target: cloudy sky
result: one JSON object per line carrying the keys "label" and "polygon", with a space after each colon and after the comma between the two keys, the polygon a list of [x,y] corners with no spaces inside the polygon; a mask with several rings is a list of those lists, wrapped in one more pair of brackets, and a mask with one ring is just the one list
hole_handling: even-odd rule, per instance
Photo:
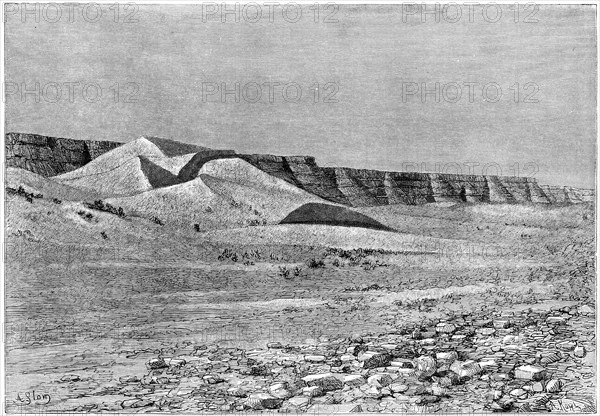
{"label": "cloudy sky", "polygon": [[596,120],[596,51],[595,6],[541,6],[537,9],[501,5],[501,10],[465,7],[426,14],[399,6],[339,6],[338,10],[321,6],[319,13],[305,5],[300,16],[294,7],[270,9],[261,2],[258,7],[242,9],[238,19],[213,5],[143,6],[132,8],[89,8],[30,8],[27,14],[15,4],[5,13],[5,66],[6,130],[80,139],[128,141],[146,134],[242,152],[316,156],[319,165],[380,169],[533,176],[541,183],[594,187]]}

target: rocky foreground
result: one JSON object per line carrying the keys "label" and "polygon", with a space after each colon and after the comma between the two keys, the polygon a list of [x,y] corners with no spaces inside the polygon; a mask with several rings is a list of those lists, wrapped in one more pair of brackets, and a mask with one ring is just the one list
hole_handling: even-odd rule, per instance
{"label": "rocky foreground", "polygon": [[[190,411],[228,412],[270,410],[281,412],[436,412],[529,412],[548,411],[571,412],[595,412],[594,389],[595,361],[595,310],[587,304],[541,312],[529,310],[492,317],[474,314],[427,322],[418,327],[399,327],[395,333],[375,336],[369,334],[342,339],[326,340],[312,346],[293,346],[271,343],[265,349],[245,350],[187,343],[146,362],[148,373],[121,377],[117,386],[112,387],[104,394],[130,396],[126,399],[78,409],[88,411],[128,411],[133,412]],[[70,382],[78,383],[75,374]]]}

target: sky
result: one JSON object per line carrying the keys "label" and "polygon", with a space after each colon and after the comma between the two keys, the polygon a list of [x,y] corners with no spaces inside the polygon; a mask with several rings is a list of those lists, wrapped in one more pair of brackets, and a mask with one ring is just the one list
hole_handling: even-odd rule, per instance
{"label": "sky", "polygon": [[195,5],[144,5],[95,8],[79,6],[5,5],[5,130],[79,139],[129,141],[147,135],[240,152],[315,156],[320,165],[384,170],[522,176],[535,177],[539,183],[590,188],[595,187],[597,66],[596,6],[556,5],[524,6],[500,5],[498,9],[463,5],[436,12],[430,3],[429,14],[405,5],[342,5],[315,10],[303,5],[301,16],[295,6],[270,8],[261,2],[239,11],[239,22],[214,2]]}

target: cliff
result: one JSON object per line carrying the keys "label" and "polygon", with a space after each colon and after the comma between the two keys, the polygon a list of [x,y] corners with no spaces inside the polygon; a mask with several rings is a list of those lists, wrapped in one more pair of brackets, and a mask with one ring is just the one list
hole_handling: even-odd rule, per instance
{"label": "cliff", "polygon": [[[254,154],[238,154],[230,150],[217,150],[182,144],[197,153],[178,173],[178,182],[193,179],[204,163],[213,159],[238,157],[271,175],[282,179],[324,199],[349,206],[372,206],[394,204],[419,204],[431,202],[459,201],[478,203],[496,202],[503,203],[537,203],[550,204],[594,202],[594,191],[567,187],[539,185],[536,180],[531,178],[381,171],[338,167],[320,167],[312,156],[281,156]],[[102,154],[118,147],[123,143],[104,141],[88,141],[49,137],[32,134],[8,133],[6,137],[6,166],[23,168],[45,176],[54,176],[79,168]],[[161,139],[156,139],[163,148],[181,150],[170,141],[165,145]]]}
{"label": "cliff", "polygon": [[431,202],[461,201],[465,202],[542,203],[573,202],[584,202],[586,198],[561,198],[549,197],[535,179],[529,178],[406,172],[394,172],[360,169],[319,167],[313,157],[288,157],[268,155],[237,155],[246,161],[271,174],[330,201],[353,206],[372,206],[394,204],[419,204]]}
{"label": "cliff", "polygon": [[54,176],[74,170],[83,166],[92,160],[105,153],[119,146],[123,143],[104,141],[76,140],[43,136],[35,134],[7,133],[5,138],[6,166],[11,167],[16,167],[28,170],[44,176]]}

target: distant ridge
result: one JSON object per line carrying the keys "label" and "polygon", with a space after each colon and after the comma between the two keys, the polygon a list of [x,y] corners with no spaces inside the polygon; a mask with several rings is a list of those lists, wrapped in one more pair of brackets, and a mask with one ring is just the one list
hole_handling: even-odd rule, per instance
{"label": "distant ridge", "polygon": [[[270,175],[283,180],[322,199],[347,206],[372,206],[398,204],[414,205],[437,202],[565,204],[595,202],[594,190],[567,187],[539,185],[534,178],[383,171],[337,167],[319,167],[312,156],[281,156],[254,154],[238,154],[233,150],[219,150],[150,136],[142,138],[151,152],[132,154],[131,166],[120,168],[106,183],[103,189],[112,192],[118,189],[118,193],[110,195],[131,195],[137,192],[189,181],[197,177],[206,163],[218,159],[239,158]],[[105,155],[130,144],[103,141],[82,141],[49,137],[32,134],[8,133],[6,139],[6,165],[23,168],[44,176],[57,175],[69,185],[98,190],[98,185],[84,181],[77,186],[78,179],[67,173],[77,170],[76,176],[87,175],[79,170]],[[126,158],[114,156],[108,159],[101,159],[102,163],[94,164],[98,173],[108,165],[123,164]],[[136,177],[124,178],[123,174]]]}

